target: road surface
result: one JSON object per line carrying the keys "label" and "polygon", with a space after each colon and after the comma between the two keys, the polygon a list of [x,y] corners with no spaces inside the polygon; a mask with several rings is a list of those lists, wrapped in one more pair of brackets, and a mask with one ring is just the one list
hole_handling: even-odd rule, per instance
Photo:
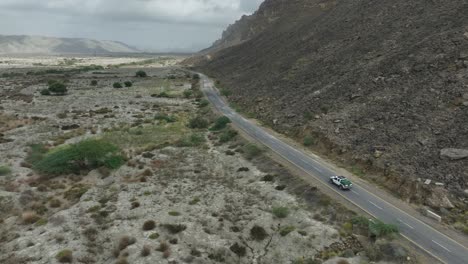
{"label": "road surface", "polygon": [[[459,243],[405,212],[380,198],[358,185],[354,184],[351,191],[342,191],[336,188],[337,193],[374,217],[387,223],[396,224],[399,228],[400,234],[425,251],[442,262],[452,264],[468,264],[468,252],[467,245],[463,245]],[[219,112],[230,118],[234,125],[256,140],[272,150],[295,166],[324,183],[329,184],[329,177],[337,174],[324,166],[312,157],[277,138],[252,122],[246,119],[229,107],[219,94],[212,81],[200,73],[202,90],[210,101]]]}

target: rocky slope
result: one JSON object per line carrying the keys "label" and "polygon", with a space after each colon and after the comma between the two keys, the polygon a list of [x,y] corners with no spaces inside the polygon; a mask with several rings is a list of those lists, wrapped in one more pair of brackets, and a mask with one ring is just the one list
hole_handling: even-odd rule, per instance
{"label": "rocky slope", "polygon": [[58,38],[38,36],[12,36],[0,35],[0,54],[32,54],[30,53],[39,54],[92,54],[97,53],[101,54],[116,53],[130,53],[139,52],[138,50],[123,43],[114,41],[104,41],[87,39],[67,38]]}
{"label": "rocky slope", "polygon": [[[266,0],[261,9],[271,23],[261,26],[262,30],[241,43],[212,53],[198,64],[199,68],[217,78],[229,95],[229,100],[245,111],[251,113],[277,130],[301,139],[307,137],[315,150],[326,154],[351,167],[355,174],[371,177],[412,201],[421,202],[436,208],[465,208],[464,196],[468,193],[468,158],[464,154],[468,148],[468,32],[468,2],[463,0],[445,2],[420,0],[414,1],[370,1]],[[255,28],[255,18],[250,18],[241,28]],[[231,33],[218,43],[230,42]],[[444,189],[452,190],[450,196]]]}

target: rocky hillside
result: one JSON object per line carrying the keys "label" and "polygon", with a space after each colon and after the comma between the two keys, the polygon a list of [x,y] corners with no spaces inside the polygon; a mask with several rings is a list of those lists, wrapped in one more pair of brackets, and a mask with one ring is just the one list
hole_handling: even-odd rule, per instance
{"label": "rocky hillside", "polygon": [[65,38],[57,38],[38,36],[10,36],[0,35],[0,54],[32,54],[30,53],[39,54],[92,54],[97,53],[101,54],[116,53],[130,53],[139,52],[138,50],[123,43],[114,41],[104,41],[87,39]]}
{"label": "rocky hillside", "polygon": [[[218,79],[232,103],[279,131],[306,141],[314,149],[348,166],[357,175],[371,177],[409,200],[426,204],[435,208],[464,207],[463,197],[468,194],[468,125],[468,16],[468,2],[464,0],[444,1],[396,1],[346,0],[339,1],[307,0],[267,0],[255,15],[240,23],[241,31],[228,34],[219,43],[230,42],[230,36],[244,35],[245,29],[255,28],[256,15],[270,23],[261,25],[262,30],[239,44],[210,54],[197,67]],[[447,188],[454,196],[447,195]]]}

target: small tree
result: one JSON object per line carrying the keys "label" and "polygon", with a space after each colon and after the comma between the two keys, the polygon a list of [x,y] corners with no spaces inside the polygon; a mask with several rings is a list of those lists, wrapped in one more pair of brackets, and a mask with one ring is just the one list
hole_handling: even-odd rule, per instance
{"label": "small tree", "polygon": [[144,71],[140,70],[136,72],[136,77],[144,78],[147,77],[147,73]]}
{"label": "small tree", "polygon": [[120,82],[116,82],[113,84],[113,88],[117,88],[115,89],[122,88],[123,87],[121,83]]}
{"label": "small tree", "polygon": [[134,84],[130,81],[125,81],[127,82],[124,82],[125,87],[132,87],[133,85]]}
{"label": "small tree", "polygon": [[48,90],[49,88],[49,91],[55,94],[59,95],[63,95],[67,93],[67,90],[66,85],[60,82],[55,82],[51,84],[50,83]]}
{"label": "small tree", "polygon": [[224,116],[222,116],[216,120],[214,124],[210,129],[212,131],[218,131],[223,129],[228,125],[226,124],[231,123],[231,121],[228,117]]}

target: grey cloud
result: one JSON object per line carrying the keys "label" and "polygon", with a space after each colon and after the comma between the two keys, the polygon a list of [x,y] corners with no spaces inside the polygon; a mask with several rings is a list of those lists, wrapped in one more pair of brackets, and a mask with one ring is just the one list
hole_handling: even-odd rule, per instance
{"label": "grey cloud", "polygon": [[83,37],[119,40],[136,46],[167,51],[172,49],[185,50],[194,50],[206,47],[220,36],[221,32],[228,24],[232,23],[244,14],[251,13],[258,7],[263,0],[120,0],[0,0],[0,23],[2,27],[0,34],[22,34],[49,35],[62,37]]}

